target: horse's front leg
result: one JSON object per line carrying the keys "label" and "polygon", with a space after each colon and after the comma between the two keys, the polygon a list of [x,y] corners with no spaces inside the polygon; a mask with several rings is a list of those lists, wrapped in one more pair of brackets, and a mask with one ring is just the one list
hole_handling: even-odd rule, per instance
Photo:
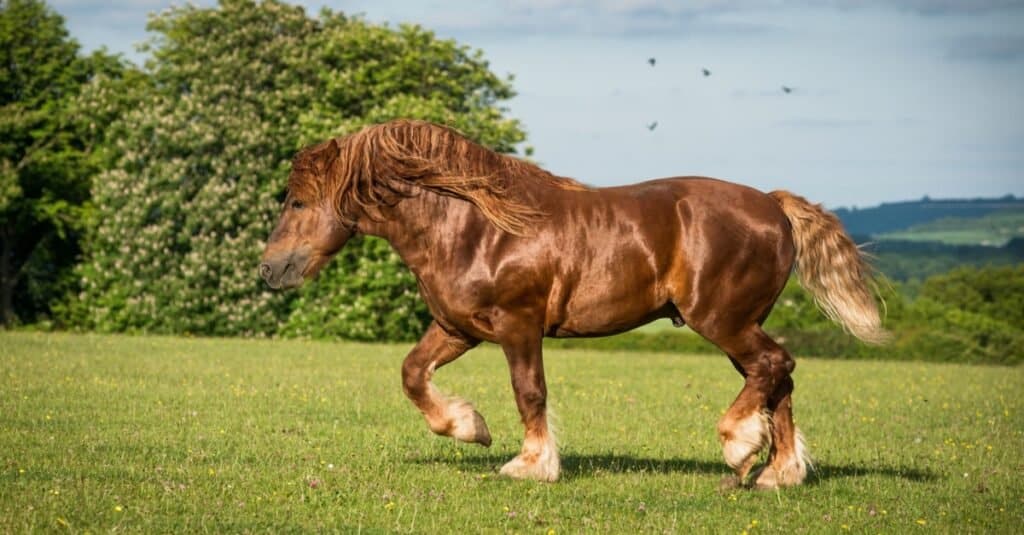
{"label": "horse's front leg", "polygon": [[560,472],[560,462],[554,435],[547,422],[546,401],[547,394],[542,357],[542,337],[539,329],[526,328],[521,331],[505,335],[500,342],[508,361],[517,405],[525,428],[525,438],[520,454],[502,467],[500,473],[515,478],[553,482],[558,479]]}
{"label": "horse's front leg", "polygon": [[406,358],[402,367],[403,388],[409,398],[423,414],[431,430],[436,434],[450,436],[465,442],[491,446],[491,437],[484,419],[472,406],[469,402],[456,398],[447,398],[432,384],[431,379],[435,370],[457,358],[476,345],[477,342],[447,333],[436,322],[432,322],[424,335]]}

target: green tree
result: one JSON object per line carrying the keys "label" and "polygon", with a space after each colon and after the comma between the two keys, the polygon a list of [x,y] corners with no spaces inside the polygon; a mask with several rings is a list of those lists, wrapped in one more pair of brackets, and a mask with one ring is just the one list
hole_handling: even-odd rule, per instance
{"label": "green tree", "polygon": [[948,307],[969,313],[980,314],[1020,329],[1024,330],[1024,263],[1013,266],[990,267],[980,268],[963,267],[942,275],[930,277],[922,285],[919,294],[921,298],[931,299]]}
{"label": "green tree", "polygon": [[[353,20],[335,21],[327,26],[322,57],[327,67],[320,72],[326,98],[301,116],[307,142],[353,132],[366,125],[397,118],[418,118],[451,125],[494,150],[509,152],[525,137],[517,121],[504,118],[499,102],[514,96],[510,83],[492,74],[482,54],[450,40],[441,40],[418,26],[401,25],[397,30]],[[285,329],[285,334],[319,337],[337,337],[362,340],[408,340],[417,337],[431,318],[418,293],[415,278],[386,243],[372,236],[350,243],[342,254],[327,267],[316,282],[303,287]]]}
{"label": "green tree", "polygon": [[[158,35],[147,45],[154,58],[146,64],[152,81],[110,127],[119,134],[111,168],[96,179],[93,191],[98,214],[87,261],[80,270],[84,285],[82,323],[101,329],[214,334],[272,334],[287,315],[294,295],[268,292],[254,272],[263,243],[274,223],[293,154],[305,144],[352,131],[368,123],[399,116],[421,117],[447,122],[505,151],[524,136],[514,121],[505,120],[492,102],[512,95],[506,83],[490,74],[480,56],[413,26],[394,30],[326,10],[313,20],[301,8],[274,1],[224,0],[216,8],[176,7],[151,19],[149,29]],[[327,283],[313,286],[302,295],[303,311],[316,310],[316,303],[370,311],[381,311],[381,306],[356,307],[360,292],[341,292],[351,300],[338,302],[326,292],[342,283],[330,279],[356,270],[357,255],[342,256],[346,265],[323,274]],[[400,287],[400,295],[413,283],[387,249],[367,243],[370,254],[388,268],[370,285]],[[379,318],[367,317],[366,324],[378,328]],[[325,334],[351,335],[340,326],[338,332]],[[393,329],[402,322],[384,321]]]}
{"label": "green tree", "polygon": [[72,267],[78,256],[83,219],[89,197],[89,178],[96,172],[94,154],[98,135],[78,112],[80,101],[76,99],[83,84],[98,77],[120,76],[124,69],[120,60],[102,51],[80,58],[78,44],[68,36],[63,19],[41,2],[34,0],[0,1],[0,45],[4,60],[0,70],[0,322],[8,326],[20,321],[30,321],[49,312],[50,305],[73,285]]}

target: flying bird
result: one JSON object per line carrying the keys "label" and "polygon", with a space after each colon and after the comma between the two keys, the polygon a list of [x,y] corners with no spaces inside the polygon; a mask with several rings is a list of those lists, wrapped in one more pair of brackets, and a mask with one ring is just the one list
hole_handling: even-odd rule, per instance
{"label": "flying bird", "polygon": [[656,62],[656,58],[652,57],[650,57],[647,61],[652,67],[655,66]]}
{"label": "flying bird", "polygon": [[787,94],[791,93],[793,90],[793,88],[786,86],[781,86],[782,91]]}
{"label": "flying bird", "polygon": [[647,127],[649,131],[653,131],[658,125],[658,122],[656,121],[653,122],[647,125]]}
{"label": "flying bird", "polygon": [[711,75],[711,71],[710,70],[706,68],[702,68],[702,70],[703,76],[707,77]]}

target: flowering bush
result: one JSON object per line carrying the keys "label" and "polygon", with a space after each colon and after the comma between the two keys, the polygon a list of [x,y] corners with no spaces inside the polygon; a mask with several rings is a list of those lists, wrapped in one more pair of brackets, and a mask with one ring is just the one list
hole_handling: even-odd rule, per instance
{"label": "flowering bush", "polygon": [[275,1],[223,0],[217,8],[174,7],[152,18],[148,27],[158,35],[146,45],[154,57],[146,64],[151,83],[133,85],[134,99],[114,94],[109,101],[126,106],[109,127],[113,163],[96,178],[92,192],[97,211],[86,260],[79,268],[83,290],[67,314],[84,326],[100,330],[221,335],[272,335],[287,319],[290,334],[351,337],[365,339],[408,338],[421,328],[426,315],[415,296],[415,282],[394,256],[369,240],[354,245],[297,298],[295,293],[270,293],[256,275],[259,254],[274,223],[293,154],[304,145],[394,117],[418,117],[448,123],[499,150],[509,150],[524,137],[517,121],[504,119],[496,102],[513,96],[508,82],[491,74],[480,54],[411,25],[393,29],[325,10],[314,20],[300,8]]}

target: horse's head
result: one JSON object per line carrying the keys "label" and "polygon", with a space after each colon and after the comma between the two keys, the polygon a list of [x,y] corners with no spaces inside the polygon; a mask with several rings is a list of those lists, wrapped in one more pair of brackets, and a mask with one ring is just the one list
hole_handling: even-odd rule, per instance
{"label": "horse's head", "polygon": [[338,154],[337,142],[332,140],[301,152],[295,159],[289,179],[288,192],[283,204],[278,224],[271,234],[262,257],[259,273],[271,288],[278,289],[299,287],[306,278],[313,277],[345,244],[354,232],[354,225],[343,220],[334,204],[333,196],[325,194],[327,180]]}

